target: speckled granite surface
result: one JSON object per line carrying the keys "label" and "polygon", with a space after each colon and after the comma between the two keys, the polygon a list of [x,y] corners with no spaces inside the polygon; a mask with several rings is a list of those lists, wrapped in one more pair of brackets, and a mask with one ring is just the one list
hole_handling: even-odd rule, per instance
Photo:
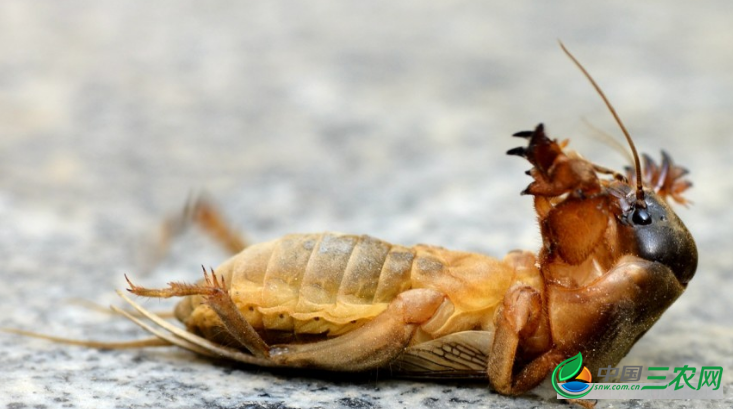
{"label": "speckled granite surface", "polygon": [[[599,163],[618,168],[624,159],[593,138],[582,118],[611,133],[619,134],[597,97],[555,44],[561,37],[604,86],[643,151],[665,149],[692,171],[694,206],[678,211],[698,241],[701,265],[689,289],[623,361],[643,365],[723,365],[726,401],[603,401],[599,408],[733,407],[733,252],[733,178],[733,115],[733,30],[729,24],[733,5],[723,0],[702,3],[660,2],[598,6],[568,1],[546,3],[519,1],[494,6],[463,2],[430,6],[418,1],[342,2],[41,2],[5,1],[0,9],[0,326],[30,329],[69,337],[108,340],[133,339],[145,336],[131,322],[81,306],[76,300],[119,305],[114,289],[124,288],[123,272],[145,285],[199,278],[199,265],[217,265],[225,256],[211,243],[193,233],[182,238],[162,265],[147,273],[141,270],[138,255],[164,216],[180,208],[189,193],[203,188],[219,201],[236,225],[258,242],[288,233],[330,230],[368,234],[401,244],[423,242],[499,255],[513,248],[538,248],[530,200],[517,194],[527,184],[526,163],[503,154],[518,143],[508,135],[544,120],[552,136],[572,138],[572,144]],[[173,348],[103,352],[0,333],[0,408],[251,408],[566,407],[531,395],[514,399],[492,394],[484,385],[397,381],[379,377],[337,380],[252,370],[211,362]],[[170,304],[151,300],[143,304],[152,309],[166,309]]]}

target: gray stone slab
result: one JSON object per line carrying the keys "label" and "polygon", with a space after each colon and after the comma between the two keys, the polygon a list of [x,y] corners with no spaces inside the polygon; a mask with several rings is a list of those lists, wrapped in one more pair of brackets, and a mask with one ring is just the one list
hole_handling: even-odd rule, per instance
{"label": "gray stone slab", "polygon": [[[613,168],[623,167],[625,158],[606,146],[582,119],[618,137],[619,133],[593,90],[560,51],[555,39],[562,38],[601,83],[636,139],[640,150],[656,154],[662,148],[691,170],[693,206],[678,211],[699,243],[700,267],[687,292],[627,355],[625,365],[723,365],[726,401],[603,401],[598,408],[708,408],[733,406],[732,224],[733,34],[730,1],[615,4],[521,1],[498,3],[391,1],[363,2],[177,2],[7,1],[0,5],[0,271],[0,325],[83,339],[128,340],[145,336],[132,323],[79,305],[75,300],[121,305],[113,290],[123,288],[125,272],[142,285],[159,286],[170,280],[198,280],[200,264],[216,266],[226,255],[197,234],[185,235],[161,266],[144,273],[139,256],[164,216],[180,208],[189,193],[206,189],[237,225],[257,242],[293,232],[336,231],[368,234],[400,244],[428,243],[500,256],[513,248],[537,249],[540,242],[529,198],[517,194],[527,185],[526,163],[503,154],[518,143],[508,135],[544,121],[553,136],[567,139],[587,157]],[[210,362],[174,348],[98,352],[0,333],[0,408],[222,408],[565,407],[533,395],[513,399],[491,393],[484,384],[418,382],[373,378],[348,380],[275,373]],[[158,311],[172,304],[149,299],[143,304]]]}

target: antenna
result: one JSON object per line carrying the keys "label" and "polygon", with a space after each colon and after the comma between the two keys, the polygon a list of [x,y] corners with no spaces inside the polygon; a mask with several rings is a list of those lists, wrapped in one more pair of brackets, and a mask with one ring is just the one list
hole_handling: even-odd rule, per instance
{"label": "antenna", "polygon": [[643,182],[639,157],[637,151],[628,131],[613,107],[601,89],[592,77],[576,58],[568,50],[561,41],[558,40],[560,46],[565,53],[582,72],[591,83],[606,105],[624,134],[631,149],[634,161],[637,179],[636,198],[636,207],[642,209],[646,209],[645,197],[643,189]]}

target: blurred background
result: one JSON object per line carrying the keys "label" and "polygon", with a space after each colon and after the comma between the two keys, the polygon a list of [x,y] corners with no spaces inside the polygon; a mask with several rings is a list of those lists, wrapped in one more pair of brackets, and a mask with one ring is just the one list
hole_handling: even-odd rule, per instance
{"label": "blurred background", "polygon": [[[427,243],[501,256],[512,248],[539,249],[540,242],[530,198],[518,196],[530,180],[523,173],[530,165],[504,153],[523,142],[509,136],[544,121],[550,136],[565,140],[592,161],[618,170],[627,164],[624,156],[605,143],[598,130],[624,141],[597,94],[557,46],[560,38],[601,84],[635,139],[638,149],[657,158],[662,148],[691,172],[690,208],[674,207],[698,241],[701,265],[687,292],[634,348],[623,363],[643,365],[720,365],[733,372],[732,234],[733,90],[733,4],[727,1],[691,2],[598,3],[513,1],[502,5],[461,1],[432,4],[411,0],[360,2],[179,2],[10,1],[0,3],[0,280],[0,325],[78,338],[113,340],[144,337],[134,325],[80,305],[75,300],[120,304],[114,290],[124,287],[125,272],[139,284],[157,287],[171,280],[198,280],[200,264],[217,266],[227,255],[195,230],[181,238],[164,261],[151,270],[143,263],[164,218],[179,211],[189,196],[205,191],[217,202],[235,227],[256,242],[295,232],[337,231],[372,235],[399,244]],[[298,377],[217,364],[171,348],[104,352],[0,334],[0,407],[165,407],[270,408],[301,407],[536,407],[559,404],[532,395],[515,399],[494,395],[482,384],[446,384],[375,379],[358,383]],[[733,403],[731,372],[723,372],[727,401],[643,402],[644,407],[730,407]],[[639,402],[607,401],[597,407],[639,407]],[[143,305],[160,311],[172,304],[149,299]]]}

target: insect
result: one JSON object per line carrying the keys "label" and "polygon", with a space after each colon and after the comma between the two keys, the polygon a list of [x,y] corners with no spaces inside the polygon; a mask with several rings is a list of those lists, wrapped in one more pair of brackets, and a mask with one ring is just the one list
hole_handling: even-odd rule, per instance
{"label": "insect", "polygon": [[538,386],[561,361],[582,352],[586,366],[595,374],[598,368],[616,364],[686,288],[697,268],[697,249],[691,234],[667,203],[668,198],[684,204],[683,192],[691,185],[665,152],[660,166],[644,155],[644,173],[632,140],[610,103],[591,77],[561,43],[562,48],[595,87],[623,131],[634,155],[634,167],[625,175],[594,164],[547,135],[543,125],[513,135],[527,140],[527,145],[507,152],[527,159],[533,168],[526,173],[534,179],[522,193],[533,197],[543,243],[539,253],[513,250],[502,259],[426,245],[408,247],[388,243],[371,237],[330,233],[289,235],[273,241],[248,246],[231,233],[212,209],[202,204],[195,209],[197,220],[238,253],[214,270],[204,271],[204,279],[194,284],[174,282],[161,289],[142,288],[128,279],[129,292],[138,296],[162,298],[182,297],[173,314],[185,325],[185,330],[146,310],[123,292],[119,295],[140,314],[114,309],[155,336],[139,342],[110,344],[42,337],[96,347],[175,345],[203,355],[265,367],[292,367],[339,371],[387,370],[395,375],[419,378],[486,378],[494,390],[505,395],[520,395]]}

